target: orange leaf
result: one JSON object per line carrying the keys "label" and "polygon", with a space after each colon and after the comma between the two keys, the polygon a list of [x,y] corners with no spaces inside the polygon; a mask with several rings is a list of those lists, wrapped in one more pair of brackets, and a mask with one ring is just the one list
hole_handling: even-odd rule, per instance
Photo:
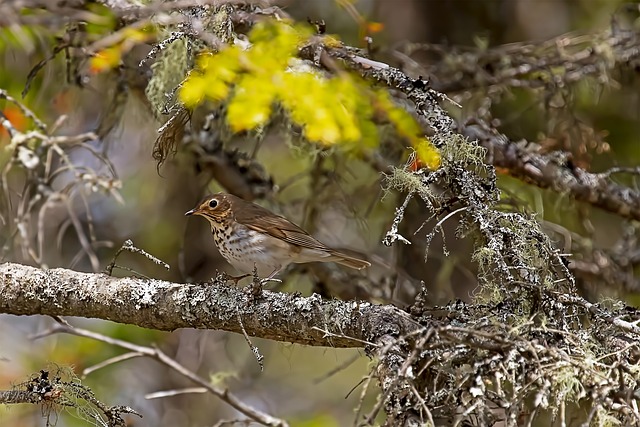
{"label": "orange leaf", "polygon": [[379,22],[367,22],[366,26],[366,30],[368,34],[375,34],[381,32],[384,28],[384,24]]}
{"label": "orange leaf", "polygon": [[[7,118],[14,128],[20,131],[25,131],[27,124],[27,118],[19,108],[15,106],[7,106],[3,111],[2,109],[2,114]],[[0,137],[4,137],[8,136],[8,132],[0,123]]]}

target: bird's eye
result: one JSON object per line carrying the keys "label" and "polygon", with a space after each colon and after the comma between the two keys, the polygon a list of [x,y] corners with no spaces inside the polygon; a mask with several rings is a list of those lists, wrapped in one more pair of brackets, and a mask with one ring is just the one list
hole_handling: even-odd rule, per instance
{"label": "bird's eye", "polygon": [[218,201],[216,199],[212,199],[209,203],[209,207],[213,209],[217,207],[218,205]]}

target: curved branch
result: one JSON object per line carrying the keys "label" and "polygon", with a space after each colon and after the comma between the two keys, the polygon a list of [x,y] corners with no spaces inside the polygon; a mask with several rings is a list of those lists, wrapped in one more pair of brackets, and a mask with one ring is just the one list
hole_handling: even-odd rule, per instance
{"label": "curved branch", "polygon": [[242,333],[242,325],[249,335],[275,340],[308,345],[340,347],[363,347],[368,343],[375,343],[383,334],[405,335],[421,327],[406,313],[392,306],[380,306],[365,302],[326,301],[315,294],[309,297],[266,291],[256,298],[252,294],[226,284],[218,277],[212,283],[196,284],[182,284],[150,279],[134,278],[117,278],[98,273],[84,273],[61,268],[48,270],[12,263],[0,264],[0,313],[23,315],[77,316],[102,319],[165,331],[186,328],[216,329]]}

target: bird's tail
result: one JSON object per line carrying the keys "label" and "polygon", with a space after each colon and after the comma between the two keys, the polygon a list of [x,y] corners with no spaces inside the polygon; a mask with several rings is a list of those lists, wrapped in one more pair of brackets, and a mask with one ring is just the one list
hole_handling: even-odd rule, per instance
{"label": "bird's tail", "polygon": [[354,256],[348,255],[342,252],[337,251],[333,250],[331,253],[332,256],[336,258],[335,262],[348,267],[359,270],[371,266],[370,262],[363,260]]}

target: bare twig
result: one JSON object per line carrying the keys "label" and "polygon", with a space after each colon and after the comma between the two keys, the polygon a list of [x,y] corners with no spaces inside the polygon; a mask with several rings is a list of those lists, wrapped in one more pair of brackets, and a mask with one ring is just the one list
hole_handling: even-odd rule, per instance
{"label": "bare twig", "polygon": [[131,239],[127,239],[123,244],[116,253],[113,258],[111,263],[105,268],[105,274],[111,275],[114,268],[116,267],[121,268],[125,268],[116,264],[117,257],[124,251],[128,251],[132,253],[136,253],[142,255],[146,258],[151,261],[157,265],[160,265],[166,269],[170,271],[170,266],[166,263],[154,256],[148,253],[142,249],[135,247]]}
{"label": "bare twig", "polygon": [[159,349],[137,345],[123,340],[117,339],[84,329],[74,327],[61,318],[57,318],[58,323],[48,330],[37,335],[38,338],[57,333],[64,333],[92,339],[123,348],[133,353],[137,353],[156,360],[165,365],[204,388],[209,392],[216,396],[250,418],[267,426],[282,427],[289,426],[286,421],[271,416],[245,403],[227,390],[216,387],[209,382],[203,379],[167,355]]}
{"label": "bare twig", "polygon": [[145,399],[151,400],[161,398],[172,397],[187,394],[196,394],[207,393],[210,391],[203,387],[190,387],[192,388],[187,388],[172,390],[162,391],[151,393],[145,394]]}
{"label": "bare twig", "polygon": [[410,192],[412,193],[407,194],[403,203],[400,208],[396,208],[396,213],[390,230],[386,234],[384,239],[382,243],[387,246],[391,246],[395,241],[400,241],[406,244],[411,244],[411,242],[402,236],[398,232],[398,228],[403,219],[404,213],[410,201],[413,197],[414,193]]}
{"label": "bare twig", "polygon": [[259,366],[261,371],[264,371],[264,363],[263,365],[264,356],[260,352],[257,346],[253,345],[250,338],[247,333],[242,323],[242,317],[238,314],[237,318],[244,337],[247,344],[254,355]]}

